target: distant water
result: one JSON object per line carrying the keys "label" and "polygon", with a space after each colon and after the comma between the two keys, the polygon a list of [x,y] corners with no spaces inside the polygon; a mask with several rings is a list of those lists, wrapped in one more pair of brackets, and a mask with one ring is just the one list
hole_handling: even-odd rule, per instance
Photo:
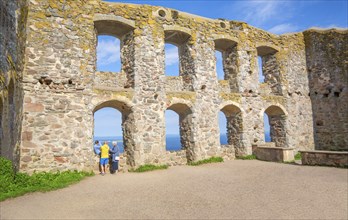
{"label": "distant water", "polygon": [[[171,151],[176,151],[181,150],[181,146],[180,137],[179,135],[166,135],[166,150]],[[112,147],[112,141],[116,141],[121,153],[124,152],[123,139],[121,136],[110,136],[108,137],[94,137],[94,141],[97,140],[102,143],[104,141],[109,141],[109,146]],[[227,144],[227,138],[226,134],[221,134],[220,137],[220,143],[223,144]],[[270,142],[271,140],[270,135],[267,133],[266,132],[265,137],[266,142]]]}
{"label": "distant water", "polygon": [[265,135],[265,142],[271,142],[271,140],[270,133],[266,132]]}
{"label": "distant water", "polygon": [[94,137],[94,141],[98,140],[102,145],[104,141],[108,141],[109,143],[108,142],[109,147],[112,147],[112,141],[117,141],[117,146],[119,147],[120,153],[123,153],[124,151],[123,141],[123,137],[121,136],[108,136],[104,137]]}

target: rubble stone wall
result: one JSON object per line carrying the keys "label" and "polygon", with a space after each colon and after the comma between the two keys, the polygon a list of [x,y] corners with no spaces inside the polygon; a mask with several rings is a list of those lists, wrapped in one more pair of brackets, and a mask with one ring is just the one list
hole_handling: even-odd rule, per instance
{"label": "rubble stone wall", "polygon": [[304,32],[306,47],[306,55],[309,83],[309,93],[311,100],[313,112],[313,118],[315,142],[316,150],[348,151],[348,39],[347,30],[338,31],[328,30],[309,30]]}
{"label": "rubble stone wall", "polygon": [[10,0],[8,1],[1,0],[0,3],[0,155],[12,161],[16,169],[18,169],[19,163],[19,152],[21,129],[22,114],[23,92],[21,83],[23,71],[24,58],[26,34],[26,21],[28,9],[27,1],[23,0],[19,1]]}
{"label": "rubble stone wall", "polygon": [[[146,163],[175,165],[208,158],[212,156],[220,156],[232,160],[236,155],[251,154],[252,145],[265,144],[263,116],[265,112],[272,116],[273,141],[277,143],[277,147],[288,147],[305,150],[314,150],[312,106],[309,91],[304,37],[302,33],[278,36],[250,26],[242,22],[209,19],[166,8],[144,5],[103,2],[99,0],[75,1],[31,0],[29,3],[25,63],[22,84],[24,90],[23,113],[20,152],[20,169],[27,172],[38,170],[64,170],[68,169],[87,170],[95,169],[96,158],[93,154],[94,113],[103,107],[113,107],[122,113],[122,126],[125,151],[120,162],[122,168],[136,167]],[[106,34],[119,38],[121,43],[121,72],[116,73],[96,71],[96,57],[97,35]],[[177,152],[167,152],[165,145],[165,112],[169,109],[179,114],[182,150]],[[180,72],[178,77],[165,77],[165,43],[173,43],[179,47]],[[228,145],[221,145],[218,115],[220,111],[224,112],[228,121]],[[217,80],[215,50],[223,51],[225,80]],[[266,56],[265,65],[268,82],[258,83],[257,55]]]}

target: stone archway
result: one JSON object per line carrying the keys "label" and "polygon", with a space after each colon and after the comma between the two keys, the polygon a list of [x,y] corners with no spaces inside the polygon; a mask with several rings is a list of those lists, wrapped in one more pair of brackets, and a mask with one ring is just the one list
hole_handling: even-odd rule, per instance
{"label": "stone archway", "polygon": [[[134,121],[135,121],[132,109],[131,108],[126,102],[124,102],[117,100],[110,100],[102,102],[96,105],[93,111],[93,114],[97,111],[103,108],[108,107],[113,108],[119,111],[122,115],[122,128],[123,138],[124,154],[126,158],[126,163],[131,166],[135,166],[135,162],[134,159],[136,151],[135,146],[133,134],[134,130]],[[93,129],[93,133],[94,135],[94,131]]]}
{"label": "stone archway", "polygon": [[186,155],[187,159],[188,162],[193,161],[195,157],[194,148],[193,131],[192,112],[191,108],[188,105],[180,103],[175,103],[177,104],[173,104],[166,109],[171,110],[175,112],[179,115],[180,138],[182,149],[186,151]]}
{"label": "stone archway", "polygon": [[225,114],[227,123],[227,139],[228,145],[232,145],[237,148],[239,148],[243,146],[242,141],[243,125],[242,112],[240,108],[235,105],[231,104],[229,104],[220,109]]}
{"label": "stone archway", "polygon": [[274,105],[270,105],[264,112],[268,117],[269,118],[270,130],[271,142],[274,142],[276,147],[288,147],[286,132],[286,125],[287,117],[285,111],[282,107]]}

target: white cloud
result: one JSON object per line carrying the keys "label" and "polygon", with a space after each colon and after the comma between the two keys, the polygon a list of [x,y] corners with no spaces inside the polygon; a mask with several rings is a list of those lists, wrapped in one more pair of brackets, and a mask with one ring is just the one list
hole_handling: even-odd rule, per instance
{"label": "white cloud", "polygon": [[178,52],[178,48],[173,46],[174,47],[165,48],[165,61],[166,65],[168,65],[169,66],[178,64],[179,60]]}
{"label": "white cloud", "polygon": [[281,2],[275,1],[269,1],[265,2],[261,1],[248,1],[242,3],[241,10],[242,11],[244,12],[245,20],[255,24],[261,24],[274,17],[277,16]]}
{"label": "white cloud", "polygon": [[258,26],[259,27],[267,23],[272,22],[279,22],[285,19],[290,16],[291,17],[292,11],[292,7],[291,2],[283,1],[278,1],[275,0],[271,1],[246,1],[238,2],[233,5],[233,11],[238,14],[243,20],[250,24],[254,26]]}
{"label": "white cloud", "polygon": [[104,66],[113,63],[119,62],[120,60],[120,45],[119,40],[115,39],[103,39],[99,40],[97,48],[97,57],[98,65]]}
{"label": "white cloud", "polygon": [[274,33],[275,34],[281,34],[285,33],[294,32],[298,31],[299,29],[298,27],[292,24],[288,23],[283,23],[285,24],[281,24],[274,26],[267,31]]}

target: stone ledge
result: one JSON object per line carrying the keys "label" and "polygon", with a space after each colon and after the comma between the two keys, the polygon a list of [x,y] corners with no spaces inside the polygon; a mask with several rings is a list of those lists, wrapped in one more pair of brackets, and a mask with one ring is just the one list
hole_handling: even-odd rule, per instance
{"label": "stone ledge", "polygon": [[301,160],[303,165],[311,165],[326,166],[343,167],[348,168],[348,152],[334,151],[317,151],[313,150],[315,151],[299,151],[301,154]]}
{"label": "stone ledge", "polygon": [[314,150],[300,150],[299,152],[307,153],[311,153],[324,154],[339,154],[348,155],[348,152],[344,151],[330,151]]}
{"label": "stone ledge", "polygon": [[95,85],[94,87],[93,85],[93,89],[98,90],[102,90],[116,92],[132,92],[135,90],[131,89],[127,89],[118,87],[104,86],[99,85]]}

